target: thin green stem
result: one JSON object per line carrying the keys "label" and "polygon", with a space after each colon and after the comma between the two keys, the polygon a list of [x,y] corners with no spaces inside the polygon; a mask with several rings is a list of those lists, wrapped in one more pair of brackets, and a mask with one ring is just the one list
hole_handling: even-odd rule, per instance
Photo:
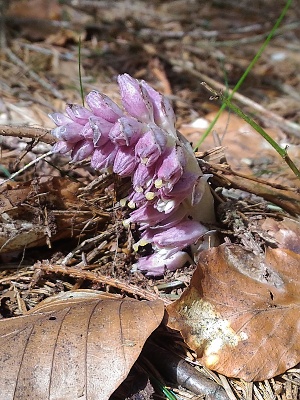
{"label": "thin green stem", "polygon": [[[287,0],[286,4],[277,20],[269,34],[264,42],[245,71],[233,89],[228,99],[230,101],[234,95],[234,94],[240,87],[255,64],[258,60],[278,28],[291,4],[293,0]],[[197,143],[195,149],[197,149],[203,142],[208,135],[210,133],[222,112],[226,107],[226,103],[223,103],[216,116],[200,139]]]}
{"label": "thin green stem", "polygon": [[230,102],[230,97],[226,98],[222,97],[223,104],[236,113],[240,117],[244,120],[264,138],[277,152],[287,164],[296,176],[300,179],[300,171],[293,162],[288,155],[286,148],[282,148],[278,145],[276,141],[272,139],[262,127],[258,125],[255,121],[248,116],[240,109],[235,105]]}

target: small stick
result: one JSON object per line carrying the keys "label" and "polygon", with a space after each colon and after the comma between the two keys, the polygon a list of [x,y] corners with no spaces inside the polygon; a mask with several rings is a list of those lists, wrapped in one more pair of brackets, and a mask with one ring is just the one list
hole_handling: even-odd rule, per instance
{"label": "small stick", "polygon": [[53,145],[56,141],[56,138],[51,134],[51,130],[50,129],[25,126],[1,125],[0,125],[0,135],[5,136],[9,136],[22,138],[24,137],[32,139],[36,139],[42,142]]}
{"label": "small stick", "polygon": [[[151,292],[134,285],[128,284],[117,279],[106,276],[101,274],[83,270],[77,268],[71,267],[66,267],[59,265],[46,264],[38,263],[34,265],[35,270],[40,270],[47,274],[58,274],[67,275],[74,278],[88,280],[93,282],[111,286],[118,289],[131,294],[142,298],[148,300],[157,300],[158,298],[157,294]],[[166,305],[171,303],[171,301],[166,299],[160,298]]]}
{"label": "small stick", "polygon": [[13,179],[17,176],[23,172],[31,166],[33,165],[42,159],[47,157],[48,156],[53,154],[52,150],[48,152],[44,154],[43,154],[30,162],[30,163],[27,164],[22,168],[16,172],[14,173],[8,178],[4,180],[0,183],[0,186]]}

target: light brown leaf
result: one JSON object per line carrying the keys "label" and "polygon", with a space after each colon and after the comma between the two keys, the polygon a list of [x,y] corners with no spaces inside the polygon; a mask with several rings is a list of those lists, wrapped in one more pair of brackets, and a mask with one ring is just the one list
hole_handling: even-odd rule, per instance
{"label": "light brown leaf", "polygon": [[1,372],[0,387],[1,398],[8,400],[23,400],[27,398],[31,400],[71,400],[78,399],[85,400],[108,399],[126,377],[140,353],[145,341],[161,322],[164,311],[163,303],[159,300],[150,302],[116,298],[96,292],[74,291],[45,301],[26,315],[0,321],[0,368]]}
{"label": "light brown leaf", "polygon": [[192,278],[190,286],[177,301],[168,306],[169,319],[168,326],[181,332],[188,345],[195,350],[200,361],[208,367],[228,376],[241,378],[247,381],[268,379],[296,365],[300,360],[300,295],[299,291],[300,277],[300,256],[289,250],[268,248],[265,255],[256,255],[237,245],[224,245],[206,251],[201,254],[198,266]]}

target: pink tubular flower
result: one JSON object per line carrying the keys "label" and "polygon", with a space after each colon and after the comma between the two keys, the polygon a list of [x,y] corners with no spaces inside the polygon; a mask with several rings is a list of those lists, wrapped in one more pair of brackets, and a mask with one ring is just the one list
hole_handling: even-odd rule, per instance
{"label": "pink tubular flower", "polygon": [[107,96],[94,90],[85,97],[89,109],[75,104],[69,104],[66,109],[66,114],[54,113],[49,115],[57,127],[51,132],[60,140],[53,146],[53,151],[64,154],[70,152],[72,161],[80,161],[91,156],[91,166],[96,170],[113,172],[122,177],[131,177],[132,187],[126,199],[130,214],[125,224],[135,223],[140,229],[140,240],[134,245],[134,249],[150,244],[152,248],[152,254],[138,259],[137,268],[153,276],[161,275],[167,270],[173,271],[187,263],[193,263],[185,249],[194,249],[201,239],[208,231],[202,222],[214,222],[213,202],[207,182],[207,177],[203,175],[189,143],[175,129],[175,114],[168,99],[156,91],[145,82],[137,80],[126,74],[117,77],[124,111]]}

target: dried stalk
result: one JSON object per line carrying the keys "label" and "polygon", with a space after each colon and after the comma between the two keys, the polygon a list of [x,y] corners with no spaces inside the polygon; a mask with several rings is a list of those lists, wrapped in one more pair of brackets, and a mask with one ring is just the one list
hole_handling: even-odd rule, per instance
{"label": "dried stalk", "polygon": [[[141,298],[149,300],[157,300],[158,298],[157,294],[151,292],[134,285],[128,284],[117,279],[97,273],[92,272],[70,267],[66,267],[59,265],[55,265],[43,263],[38,263],[34,265],[35,270],[40,270],[46,274],[56,274],[67,275],[74,278],[86,280],[96,283],[113,287],[122,291]],[[166,305],[172,302],[166,299],[162,299]],[[92,265],[88,266],[92,268]]]}
{"label": "dried stalk", "polygon": [[56,141],[55,137],[51,134],[51,130],[45,128],[41,128],[26,126],[1,125],[0,126],[0,135],[5,136],[19,137],[20,139],[25,137],[26,138],[34,139],[45,143],[53,145]]}

